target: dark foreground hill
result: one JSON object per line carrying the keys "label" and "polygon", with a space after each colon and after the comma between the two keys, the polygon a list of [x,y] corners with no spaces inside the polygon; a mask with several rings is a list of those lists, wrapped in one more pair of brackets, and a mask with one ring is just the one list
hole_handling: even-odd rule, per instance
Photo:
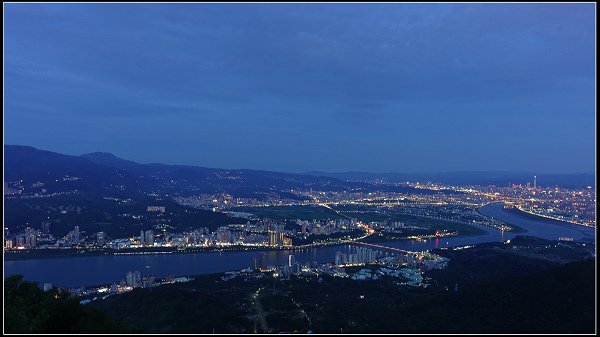
{"label": "dark foreground hill", "polygon": [[17,275],[5,279],[5,332],[69,333],[87,332],[196,333],[307,333],[451,333],[511,333],[566,334],[595,332],[595,247],[587,244],[550,241],[527,237],[517,237],[509,243],[488,243],[461,250],[435,250],[451,260],[446,268],[426,272],[428,288],[399,285],[396,277],[384,277],[378,280],[360,281],[310,273],[294,275],[287,281],[267,273],[256,273],[226,281],[218,274],[198,276],[186,283],[177,283],[150,288],[137,288],[130,292],[97,299],[83,306],[78,303],[80,299],[71,299],[54,291],[43,293],[35,283],[23,282]]}
{"label": "dark foreground hill", "polygon": [[[270,277],[257,280],[235,280],[224,282],[216,275],[202,276],[191,282],[148,289],[137,289],[129,293],[89,304],[131,328],[148,333],[274,333],[281,332],[304,333],[310,330],[315,333],[593,333],[595,328],[595,313],[594,300],[595,282],[594,261],[581,261],[551,267],[547,264],[536,266],[525,258],[505,262],[505,276],[486,277],[458,290],[437,285],[426,289],[399,286],[390,280],[358,281],[322,276],[322,283],[316,277],[294,277],[285,283]],[[530,270],[524,274],[517,271],[526,266]],[[515,269],[508,271],[513,263]]]}
{"label": "dark foreground hill", "polygon": [[4,332],[15,334],[68,333],[99,333],[130,332],[129,330],[109,318],[101,311],[88,307],[82,306],[77,298],[70,298],[68,293],[60,292],[55,289],[44,293],[35,282],[24,281],[20,275],[14,275],[5,279],[4,286]]}

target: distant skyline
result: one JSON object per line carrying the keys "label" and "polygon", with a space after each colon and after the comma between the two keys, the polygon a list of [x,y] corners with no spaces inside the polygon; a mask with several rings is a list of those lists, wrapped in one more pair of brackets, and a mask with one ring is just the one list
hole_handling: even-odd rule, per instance
{"label": "distant skyline", "polygon": [[39,149],[74,155],[100,151],[142,163],[160,163],[292,172],[323,171],[410,172],[487,171],[517,171],[563,173],[595,171],[595,4],[117,4],[12,4],[4,4],[4,144],[30,145]]}

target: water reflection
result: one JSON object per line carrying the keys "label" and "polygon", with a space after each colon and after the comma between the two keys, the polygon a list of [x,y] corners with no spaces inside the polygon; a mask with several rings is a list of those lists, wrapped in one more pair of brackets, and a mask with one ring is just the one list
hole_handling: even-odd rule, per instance
{"label": "water reflection", "polygon": [[[334,261],[336,251],[349,249],[350,245],[342,245],[294,250],[229,252],[219,253],[162,254],[152,255],[89,256],[83,257],[35,260],[5,261],[5,276],[19,273],[24,275],[26,279],[41,282],[50,282],[56,285],[72,287],[108,284],[122,280],[128,271],[137,270],[143,273],[152,273],[157,277],[204,274],[237,270],[253,266],[256,260],[264,257],[266,265],[287,264],[289,254],[294,254],[299,263],[310,263],[316,261],[321,263]],[[562,236],[572,237],[576,240],[585,239],[595,241],[595,229],[558,222],[538,221],[505,211],[501,204],[490,204],[479,210],[482,213],[519,226],[527,230],[524,234],[555,240]],[[502,241],[513,238],[516,234],[483,227],[479,227],[485,230],[486,234],[475,236],[443,238],[443,247],[450,247],[487,242]],[[383,245],[405,250],[420,251],[440,247],[439,239],[424,241],[406,240],[383,242]]]}

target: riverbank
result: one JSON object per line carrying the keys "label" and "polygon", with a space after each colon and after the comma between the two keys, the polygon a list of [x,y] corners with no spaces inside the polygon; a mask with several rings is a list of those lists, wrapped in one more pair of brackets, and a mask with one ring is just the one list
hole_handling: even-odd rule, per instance
{"label": "riverbank", "polygon": [[592,226],[587,226],[579,223],[568,221],[558,219],[550,217],[548,217],[540,215],[530,212],[528,212],[516,207],[507,209],[510,212],[517,213],[515,214],[533,219],[537,221],[546,221],[551,223],[555,222],[562,223],[589,228],[596,228]]}
{"label": "riverbank", "polygon": [[[142,248],[132,249],[123,249],[119,250],[111,249],[36,249],[4,251],[4,261],[11,261],[49,259],[72,258],[79,258],[99,256],[139,256],[162,255],[176,255],[202,253],[222,253],[276,251],[293,251],[327,247],[345,245],[354,242],[383,243],[406,241],[420,239],[419,235],[414,235],[399,237],[387,234],[382,234],[378,232],[372,235],[360,238],[356,240],[348,240],[337,242],[329,242],[287,247],[264,247],[242,246],[241,245],[222,248],[212,247],[198,247],[182,249],[175,247]],[[469,233],[470,234],[462,234],[455,232],[441,234],[421,235],[425,239],[453,237],[451,238],[472,237],[481,235]]]}
{"label": "riverbank", "polygon": [[437,234],[436,233],[422,234],[412,234],[408,236],[396,236],[392,233],[384,233],[378,232],[373,235],[357,241],[357,242],[376,243],[383,243],[399,241],[408,240],[414,240],[442,238],[455,237],[465,237],[472,236],[475,234],[467,234],[461,235],[457,232],[449,232]]}
{"label": "riverbank", "polygon": [[[527,231],[527,230],[513,223],[509,223],[503,220],[502,221],[509,225],[512,229],[511,232],[516,234],[520,234],[528,232]],[[483,213],[480,210],[489,205],[497,204],[501,204],[503,207],[504,203],[502,202],[493,202],[484,205],[476,209],[476,212],[481,215],[486,217],[490,217],[490,216]]]}
{"label": "riverbank", "polygon": [[226,252],[265,251],[279,250],[290,248],[261,247],[245,246],[237,245],[239,246],[221,247],[197,247],[181,249],[174,247],[140,248],[132,249],[122,249],[118,250],[114,249],[29,249],[4,251],[4,261],[11,261],[35,259],[70,258],[115,255],[113,256],[128,255],[142,255],[165,254],[184,254],[213,252],[217,253]]}
{"label": "riverbank", "polygon": [[[474,236],[483,235],[490,232],[488,230],[480,227],[475,224],[452,219],[445,219],[438,217],[399,213],[403,216],[424,219],[431,221],[434,221],[433,226],[440,226],[440,229],[449,231],[453,231],[458,232],[459,236]],[[494,229],[489,227],[485,228]]]}
{"label": "riverbank", "polygon": [[541,217],[537,217],[521,211],[512,209],[505,209],[502,202],[494,202],[478,208],[479,213],[485,216],[494,218],[504,222],[511,226],[518,226],[526,230],[527,235],[553,240],[557,240],[562,237],[589,242],[590,241],[595,242],[595,228],[586,227],[566,222]]}

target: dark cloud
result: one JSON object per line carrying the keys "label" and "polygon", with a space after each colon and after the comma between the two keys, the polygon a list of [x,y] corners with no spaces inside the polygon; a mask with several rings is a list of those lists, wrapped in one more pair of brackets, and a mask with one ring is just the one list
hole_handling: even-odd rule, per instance
{"label": "dark cloud", "polygon": [[[578,171],[594,168],[595,74],[595,4],[537,4],[15,4],[5,5],[5,141],[74,152],[109,151],[132,139],[131,130],[136,130],[138,146],[123,156],[144,161],[161,161],[163,154],[144,150],[158,144],[179,149],[167,158],[188,163],[198,148],[214,148],[206,156],[198,155],[195,163],[221,166],[303,171],[318,167],[343,167],[377,171],[438,170],[437,163],[444,162],[454,165],[443,169],[507,169],[557,171]],[[351,147],[354,152],[337,159],[323,151],[324,142],[331,148]],[[103,124],[123,123],[123,127],[107,132]],[[519,151],[536,151],[536,161],[531,160]],[[500,137],[488,137],[490,124]],[[227,155],[219,155],[218,147],[227,149]],[[548,133],[562,140],[548,140]],[[507,142],[520,148],[503,147]],[[245,153],[236,160],[236,151]]]}

